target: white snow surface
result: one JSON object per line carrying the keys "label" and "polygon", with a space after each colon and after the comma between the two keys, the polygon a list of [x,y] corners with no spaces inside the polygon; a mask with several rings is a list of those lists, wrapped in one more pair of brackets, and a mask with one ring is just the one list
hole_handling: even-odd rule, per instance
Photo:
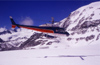
{"label": "white snow surface", "polygon": [[[6,51],[0,52],[0,65],[100,65],[100,50],[99,52],[100,48],[100,44],[98,43],[94,45],[83,46],[79,47],[70,47],[66,49],[40,49],[28,50],[24,50],[10,51]],[[81,57],[85,60],[83,60],[79,57],[59,57],[63,55],[66,56],[68,55],[73,56],[81,56],[83,55],[87,57]]]}

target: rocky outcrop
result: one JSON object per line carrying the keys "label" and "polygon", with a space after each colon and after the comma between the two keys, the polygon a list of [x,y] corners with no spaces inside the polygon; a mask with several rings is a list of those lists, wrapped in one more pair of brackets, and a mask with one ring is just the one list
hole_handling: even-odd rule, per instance
{"label": "rocky outcrop", "polygon": [[[20,42],[20,43],[13,43],[13,45],[11,44],[11,41],[3,41],[1,38],[0,41],[2,41],[0,42],[1,44],[0,44],[0,51],[6,51],[6,50],[19,50],[19,49],[24,49],[29,47],[33,47],[38,45],[51,45],[53,42],[59,43],[58,39],[57,41],[55,36],[50,36],[51,35],[43,34],[43,33],[34,33],[32,36],[26,40],[25,42],[23,42],[22,43]],[[12,42],[16,40],[12,40]],[[51,41],[48,40],[51,39]],[[1,42],[2,42],[2,43]]]}

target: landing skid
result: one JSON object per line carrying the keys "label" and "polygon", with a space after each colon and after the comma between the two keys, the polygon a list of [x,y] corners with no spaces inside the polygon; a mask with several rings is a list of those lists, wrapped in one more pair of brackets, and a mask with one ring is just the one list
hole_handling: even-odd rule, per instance
{"label": "landing skid", "polygon": [[71,57],[78,57],[82,60],[85,60],[84,57],[91,57],[100,56],[100,55],[59,55],[57,56],[50,56],[38,57],[39,58],[59,58],[64,57],[62,58]]}

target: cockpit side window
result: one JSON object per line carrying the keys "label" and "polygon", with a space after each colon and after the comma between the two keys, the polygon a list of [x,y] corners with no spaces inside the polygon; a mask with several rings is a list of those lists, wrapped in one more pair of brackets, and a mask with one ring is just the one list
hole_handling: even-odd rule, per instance
{"label": "cockpit side window", "polygon": [[65,32],[64,29],[56,29],[56,32]]}

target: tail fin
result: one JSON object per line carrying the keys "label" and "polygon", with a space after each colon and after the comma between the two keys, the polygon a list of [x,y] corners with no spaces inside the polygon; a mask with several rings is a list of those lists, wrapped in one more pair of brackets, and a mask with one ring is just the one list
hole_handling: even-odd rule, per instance
{"label": "tail fin", "polygon": [[11,15],[10,18],[12,24],[12,28],[15,28],[17,25],[14,21]]}

